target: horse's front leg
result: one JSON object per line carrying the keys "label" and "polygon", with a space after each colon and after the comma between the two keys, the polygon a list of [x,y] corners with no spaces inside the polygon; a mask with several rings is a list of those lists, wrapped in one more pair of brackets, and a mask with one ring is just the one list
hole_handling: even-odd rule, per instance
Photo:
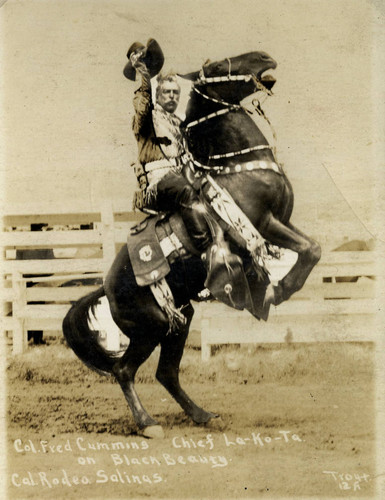
{"label": "horse's front leg", "polygon": [[[321,249],[319,244],[315,241],[307,236],[289,223],[285,225],[279,221],[270,214],[263,229],[262,234],[265,239],[275,245],[292,250],[298,254],[297,262],[283,279],[279,281],[278,286],[274,287],[274,294],[273,303],[277,305],[286,300],[295,292],[301,289],[310,273],[321,257]],[[265,300],[269,301],[268,296]]]}
{"label": "horse's front leg", "polygon": [[179,368],[190,324],[193,314],[193,308],[190,304],[182,311],[187,319],[187,324],[177,332],[174,332],[166,336],[161,342],[161,351],[156,376],[159,381],[168,391],[179,404],[188,416],[197,424],[203,424],[208,422],[213,418],[217,417],[218,415],[206,411],[199,407],[185,392],[181,387],[179,380]]}

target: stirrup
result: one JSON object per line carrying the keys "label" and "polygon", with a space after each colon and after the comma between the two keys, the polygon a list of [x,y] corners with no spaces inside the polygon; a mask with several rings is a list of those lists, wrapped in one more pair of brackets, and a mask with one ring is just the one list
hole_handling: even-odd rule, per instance
{"label": "stirrup", "polygon": [[227,243],[224,240],[220,242],[218,239],[209,248],[207,252],[207,264],[208,270],[205,285],[209,290],[214,298],[236,309],[241,310],[252,307],[252,302],[249,288],[246,276],[243,267],[242,259],[237,255],[232,253]]}

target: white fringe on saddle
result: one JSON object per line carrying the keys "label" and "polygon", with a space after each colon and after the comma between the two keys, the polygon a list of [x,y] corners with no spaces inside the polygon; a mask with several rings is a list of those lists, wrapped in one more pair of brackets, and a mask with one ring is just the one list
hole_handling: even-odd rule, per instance
{"label": "white fringe on saddle", "polygon": [[187,321],[186,317],[182,314],[181,309],[176,308],[172,292],[165,278],[164,278],[149,286],[157,302],[161,308],[166,314],[168,318],[169,322],[169,329],[167,334],[177,332],[179,328],[185,325]]}

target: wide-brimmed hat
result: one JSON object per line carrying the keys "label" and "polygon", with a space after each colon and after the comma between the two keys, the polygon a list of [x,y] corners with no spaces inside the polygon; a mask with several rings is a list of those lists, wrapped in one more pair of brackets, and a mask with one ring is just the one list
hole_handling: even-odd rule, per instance
{"label": "wide-brimmed hat", "polygon": [[141,49],[145,49],[145,54],[143,59],[149,71],[150,77],[152,78],[159,73],[163,66],[164,62],[164,58],[163,53],[157,41],[153,39],[149,39],[146,48],[142,43],[138,42],[134,42],[130,47],[127,53],[128,62],[125,67],[123,71],[124,76],[130,80],[135,81],[136,77],[136,71],[131,62],[130,58],[131,54],[137,50]]}

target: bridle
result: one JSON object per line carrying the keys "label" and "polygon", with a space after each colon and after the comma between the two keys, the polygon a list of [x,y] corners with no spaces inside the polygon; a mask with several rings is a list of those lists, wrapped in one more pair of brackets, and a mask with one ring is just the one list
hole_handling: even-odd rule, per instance
{"label": "bridle", "polygon": [[253,73],[238,75],[233,75],[231,72],[231,58],[226,58],[228,65],[228,73],[227,75],[212,77],[206,77],[204,73],[204,64],[199,73],[199,77],[195,84],[216,83],[234,81],[243,81],[248,82],[251,80],[253,80],[257,89],[262,90],[272,96],[272,92],[267,89],[258,79]]}
{"label": "bridle", "polygon": [[193,83],[192,90],[204,98],[212,102],[225,106],[225,108],[217,111],[191,122],[186,126],[186,130],[217,116],[236,110],[244,109],[241,105],[227,102],[221,99],[217,99],[210,96],[201,91],[196,85],[204,85],[214,83],[225,83],[239,81],[237,82],[243,81],[246,83],[253,81],[256,89],[261,90],[271,96],[272,92],[267,89],[257,78],[254,74],[234,75],[231,72],[231,62],[230,58],[227,58],[228,64],[228,73],[227,75],[212,77],[206,77],[204,73],[204,67],[203,65],[199,73],[199,78]]}
{"label": "bridle", "polygon": [[[206,77],[204,73],[204,65],[200,70],[198,79],[192,84],[192,91],[196,93],[205,99],[225,107],[214,112],[188,123],[185,127],[186,132],[202,123],[221,115],[234,111],[242,111],[251,113],[239,104],[230,103],[221,99],[214,98],[203,92],[196,86],[215,83],[240,82],[242,81],[246,83],[253,81],[255,88],[264,92],[268,95],[272,95],[272,92],[263,85],[254,74],[234,75],[231,72],[231,62],[230,58],[225,58],[228,62],[228,74],[222,76]],[[253,151],[265,149],[274,150],[270,145],[258,145],[253,147],[233,152],[208,156],[209,161],[224,158],[230,158],[239,155],[243,155]],[[220,165],[216,166],[206,166],[191,158],[191,160],[200,169],[214,170],[221,171],[224,167]],[[260,106],[254,105],[257,111],[260,115],[262,110]],[[271,124],[262,111],[262,115],[271,127]]]}

